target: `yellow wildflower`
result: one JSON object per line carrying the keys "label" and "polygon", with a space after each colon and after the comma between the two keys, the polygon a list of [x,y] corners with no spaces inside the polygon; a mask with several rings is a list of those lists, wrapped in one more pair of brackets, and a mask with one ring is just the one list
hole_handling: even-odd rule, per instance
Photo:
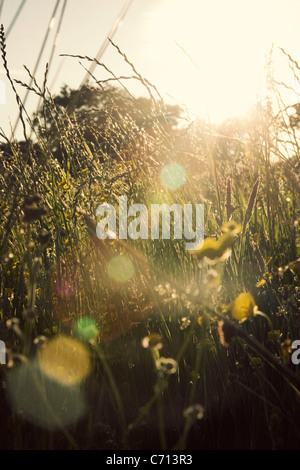
{"label": "yellow wildflower", "polygon": [[291,262],[286,266],[295,274],[299,277],[300,273],[300,258],[298,258],[298,259]]}
{"label": "yellow wildflower", "polygon": [[265,274],[264,272],[263,279],[256,283],[256,286],[257,288],[262,286],[266,284],[267,280],[271,280],[273,277],[274,276],[270,273],[266,272]]}
{"label": "yellow wildflower", "polygon": [[231,247],[236,237],[236,235],[232,232],[228,232],[221,235],[221,236],[218,241],[219,249],[221,256]]}
{"label": "yellow wildflower", "polygon": [[198,259],[201,259],[205,257],[211,260],[215,260],[221,258],[228,253],[228,252],[241,229],[240,225],[232,221],[225,224],[221,227],[222,233],[218,240],[218,241],[212,238],[208,238],[204,240],[203,244],[191,251],[192,255]]}
{"label": "yellow wildflower", "polygon": [[241,293],[235,300],[233,304],[231,312],[233,317],[237,320],[242,321],[248,318],[252,318],[256,313],[258,311],[258,307],[255,303],[255,301],[250,293]]}
{"label": "yellow wildflower", "polygon": [[212,238],[206,238],[203,243],[201,247],[191,250],[192,255],[199,259],[206,257],[212,260],[213,260],[220,257],[219,244],[217,241]]}
{"label": "yellow wildflower", "polygon": [[260,280],[260,281],[256,283],[256,287],[258,288],[266,284],[266,280],[264,279]]}
{"label": "yellow wildflower", "polygon": [[291,352],[291,348],[292,342],[290,339],[285,339],[281,344],[282,349],[282,353],[285,359],[286,359]]}

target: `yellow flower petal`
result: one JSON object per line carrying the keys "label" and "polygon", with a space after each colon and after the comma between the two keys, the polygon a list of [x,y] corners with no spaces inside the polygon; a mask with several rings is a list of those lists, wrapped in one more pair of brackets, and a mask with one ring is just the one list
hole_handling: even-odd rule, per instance
{"label": "yellow flower petal", "polygon": [[236,237],[232,232],[228,232],[221,235],[221,236],[218,241],[220,253],[221,252],[223,255],[225,251],[231,247]]}
{"label": "yellow flower petal", "polygon": [[212,238],[206,238],[203,243],[202,246],[197,249],[191,250],[192,255],[199,259],[206,257],[210,259],[214,259],[220,257],[219,245],[217,241]]}
{"label": "yellow flower petal", "polygon": [[194,250],[191,250],[191,254],[198,259],[201,259],[205,257],[211,260],[223,257],[227,253],[228,253],[236,237],[240,230],[239,225],[234,222],[230,222],[222,226],[223,233],[217,241],[212,238],[205,238],[204,243]]}
{"label": "yellow flower petal", "polygon": [[254,316],[257,309],[257,307],[253,298],[251,294],[249,293],[242,293],[235,299],[231,312],[233,317],[237,320],[241,321]]}
{"label": "yellow flower petal", "polygon": [[266,284],[266,280],[264,279],[262,279],[262,280],[256,283],[256,287],[258,288]]}

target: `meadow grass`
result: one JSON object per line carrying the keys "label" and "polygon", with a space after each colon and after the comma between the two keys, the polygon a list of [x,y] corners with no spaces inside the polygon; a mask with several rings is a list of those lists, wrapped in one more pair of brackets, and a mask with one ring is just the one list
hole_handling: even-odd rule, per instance
{"label": "meadow grass", "polygon": [[[137,99],[125,88],[128,77],[118,78],[111,72],[111,82],[95,80],[93,85],[69,96],[65,88],[66,106],[47,89],[47,70],[41,87],[31,79],[30,92],[40,96],[42,104],[37,116],[28,117],[10,74],[5,52],[4,31],[1,35],[4,66],[16,94],[24,136],[23,142],[3,137],[1,148],[1,276],[0,333],[7,346],[7,364],[1,366],[1,444],[2,448],[33,449],[299,449],[300,385],[299,367],[291,362],[291,343],[299,337],[299,135],[284,105],[275,116],[270,107],[257,106],[249,116],[214,126],[201,121],[191,121],[177,109],[164,103],[155,87],[140,75],[123,53],[123,57],[132,68],[132,80],[139,80],[148,94],[149,99]],[[150,207],[151,203],[203,203],[205,207],[205,241],[203,247],[191,254],[185,250],[185,240],[99,240],[96,235],[96,207],[104,201],[115,205],[122,194],[127,196],[129,205],[138,202]],[[183,165],[187,181],[175,191],[161,185],[160,174],[165,165],[174,162]],[[110,276],[111,259],[120,255],[134,270],[124,282]],[[101,99],[84,108],[79,105],[82,94],[90,92]],[[274,84],[273,92],[280,103],[280,90]]]}

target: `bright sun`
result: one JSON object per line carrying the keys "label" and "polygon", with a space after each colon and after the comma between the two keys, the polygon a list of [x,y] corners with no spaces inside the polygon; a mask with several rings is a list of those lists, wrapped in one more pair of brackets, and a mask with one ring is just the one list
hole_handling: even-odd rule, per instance
{"label": "bright sun", "polygon": [[266,65],[273,44],[279,46],[285,43],[293,28],[291,22],[286,23],[285,16],[289,14],[288,4],[279,0],[253,0],[249,1],[237,0],[166,0],[155,8],[148,19],[148,33],[145,54],[153,57],[153,75],[157,74],[160,85],[169,94],[188,106],[196,114],[218,123],[227,117],[243,114],[261,97],[265,97],[265,87]]}

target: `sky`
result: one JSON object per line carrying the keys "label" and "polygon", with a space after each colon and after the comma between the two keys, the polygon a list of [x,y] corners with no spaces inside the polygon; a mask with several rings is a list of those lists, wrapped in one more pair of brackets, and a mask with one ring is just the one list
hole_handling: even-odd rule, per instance
{"label": "sky", "polygon": [[[221,122],[228,117],[243,115],[257,101],[266,97],[265,81],[266,65],[272,48],[273,66],[276,77],[294,87],[298,86],[279,47],[281,47],[300,63],[300,0],[93,0],[67,0],[59,37],[49,71],[48,86],[52,94],[58,93],[64,83],[73,88],[78,88],[86,74],[84,67],[89,63],[75,58],[60,56],[66,54],[96,56],[125,5],[130,5],[126,14],[112,39],[126,55],[140,73],[156,86],[166,101],[187,106],[193,115],[215,122]],[[0,21],[8,33],[6,42],[7,60],[11,75],[15,79],[28,83],[29,79],[24,64],[33,72],[57,0],[4,0],[0,1]],[[18,108],[2,65],[0,69],[0,126],[9,138],[18,114]],[[116,75],[131,75],[132,71],[114,47],[110,44],[99,59]],[[58,2],[55,21],[51,30],[35,77],[42,86],[45,67],[49,59],[64,1]],[[36,109],[37,103],[30,93],[26,103],[29,114]],[[108,75],[103,68],[98,67],[93,71],[97,79],[106,79]],[[137,87],[134,81],[129,86],[137,96],[145,94],[145,90]],[[14,26],[10,28],[11,21],[23,1],[23,8]],[[16,83],[20,97],[24,97],[26,90]]]}

